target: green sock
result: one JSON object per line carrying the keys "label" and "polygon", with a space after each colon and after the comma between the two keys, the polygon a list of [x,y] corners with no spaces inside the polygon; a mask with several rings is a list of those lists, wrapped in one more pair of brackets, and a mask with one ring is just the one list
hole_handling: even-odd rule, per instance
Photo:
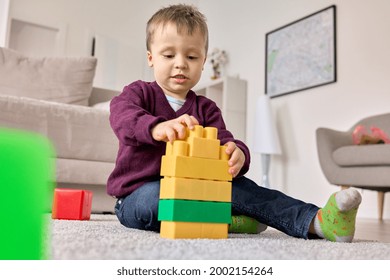
{"label": "green sock", "polygon": [[361,194],[355,189],[349,188],[332,194],[324,208],[319,210],[314,220],[314,228],[317,235],[328,240],[338,242],[351,242],[354,236],[356,216],[358,208],[361,202]]}
{"label": "green sock", "polygon": [[265,230],[267,227],[266,225],[262,224],[256,220],[252,218],[242,215],[238,215],[240,216],[232,216],[232,221],[230,225],[229,226],[228,232],[233,233],[245,233],[254,234],[259,233]]}

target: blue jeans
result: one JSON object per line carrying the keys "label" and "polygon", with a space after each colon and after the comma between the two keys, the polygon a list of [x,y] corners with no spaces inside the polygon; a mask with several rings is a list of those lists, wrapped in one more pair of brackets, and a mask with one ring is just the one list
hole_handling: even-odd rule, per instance
{"label": "blue jeans", "polygon": [[[245,177],[235,178],[232,182],[232,215],[245,215],[254,218],[260,222],[269,226],[277,229],[291,236],[308,239],[309,235],[309,227],[319,208],[315,205],[292,198],[279,191],[261,187],[251,180]],[[118,199],[115,208],[115,212],[121,224],[127,227],[145,230],[160,231],[160,223],[157,218],[158,212],[160,181],[154,181],[145,184],[126,197]]]}

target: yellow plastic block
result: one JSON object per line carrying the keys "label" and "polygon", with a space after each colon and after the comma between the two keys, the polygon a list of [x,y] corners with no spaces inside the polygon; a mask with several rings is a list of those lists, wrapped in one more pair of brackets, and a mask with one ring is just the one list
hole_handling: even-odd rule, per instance
{"label": "yellow plastic block", "polygon": [[182,156],[162,156],[161,173],[162,176],[174,177],[189,178],[210,180],[227,181],[232,181],[232,175],[228,173],[229,166],[228,165],[228,161],[224,160],[220,160],[199,158]]}
{"label": "yellow plastic block", "polygon": [[189,145],[186,141],[182,140],[175,140],[173,143],[167,142],[166,147],[166,151],[165,155],[170,155],[168,156],[175,155],[188,156]]}
{"label": "yellow plastic block", "polygon": [[213,127],[207,127],[203,128],[201,125],[196,125],[193,130],[187,129],[187,133],[185,139],[181,140],[177,140],[172,143],[167,143],[166,150],[166,155],[178,155],[194,157],[206,158],[213,159],[222,159],[227,160],[226,154],[221,158],[220,149],[220,140],[217,139],[217,129]]}
{"label": "yellow plastic block", "polygon": [[161,221],[160,236],[164,238],[179,239],[192,239],[197,238],[220,239],[226,239],[228,236],[228,224],[206,223],[177,222],[165,221]]}
{"label": "yellow plastic block", "polygon": [[218,140],[202,138],[194,137],[188,137],[187,141],[189,145],[189,154],[187,154],[191,157],[196,157],[214,159],[219,159],[219,153],[220,141]]}
{"label": "yellow plastic block", "polygon": [[189,157],[197,157],[215,159],[219,159],[219,152],[220,142],[217,138],[217,129],[213,127],[207,127],[203,128],[202,126],[198,125],[192,130],[188,130],[187,136],[188,134],[187,142],[189,145]]}
{"label": "yellow plastic block", "polygon": [[195,124],[194,129],[191,130],[187,129],[187,137],[196,137],[201,138],[212,139],[216,140],[217,138],[217,132],[218,132],[217,128],[213,127],[204,127],[200,125],[196,125]]}
{"label": "yellow plastic block", "polygon": [[184,199],[191,200],[212,201],[231,202],[232,188],[231,183],[226,181],[217,181],[205,180],[193,179],[170,177],[166,177],[161,180],[160,191],[160,199]]}
{"label": "yellow plastic block", "polygon": [[229,159],[229,157],[227,153],[226,152],[226,146],[220,146],[219,154],[220,152],[219,159],[221,160],[228,161]]}

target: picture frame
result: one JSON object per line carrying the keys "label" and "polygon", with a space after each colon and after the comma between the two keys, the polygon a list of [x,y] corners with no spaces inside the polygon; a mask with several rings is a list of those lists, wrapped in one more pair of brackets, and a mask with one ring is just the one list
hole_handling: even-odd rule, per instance
{"label": "picture frame", "polygon": [[267,33],[266,38],[265,93],[272,98],[337,82],[336,52],[336,6],[332,5],[319,11],[297,20]]}

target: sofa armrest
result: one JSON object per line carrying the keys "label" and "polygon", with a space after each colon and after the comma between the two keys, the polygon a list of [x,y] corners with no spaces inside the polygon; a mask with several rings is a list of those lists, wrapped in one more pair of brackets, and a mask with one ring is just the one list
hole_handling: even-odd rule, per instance
{"label": "sofa armrest", "polygon": [[56,150],[57,157],[106,162],[115,162],[118,144],[118,141],[109,123],[109,112],[84,106],[45,101],[23,97],[8,96],[0,95],[0,127],[6,127],[31,131],[41,134],[49,138],[52,142]]}
{"label": "sofa armrest", "polygon": [[120,92],[115,90],[93,87],[91,95],[89,99],[89,106],[92,106],[98,103],[109,101],[115,96],[119,94]]}

